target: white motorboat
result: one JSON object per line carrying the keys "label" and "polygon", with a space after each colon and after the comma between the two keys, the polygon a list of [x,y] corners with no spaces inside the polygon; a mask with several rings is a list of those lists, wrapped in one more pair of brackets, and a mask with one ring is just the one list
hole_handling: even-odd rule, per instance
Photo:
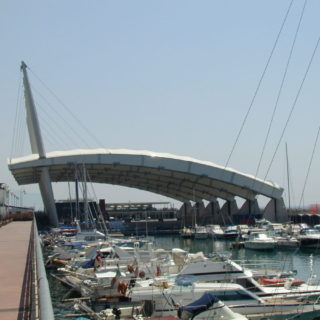
{"label": "white motorboat", "polygon": [[320,249],[320,231],[316,229],[309,228],[307,229],[302,229],[300,233],[297,237],[297,238],[300,242],[300,247],[303,249]]}
{"label": "white motorboat", "polygon": [[244,315],[250,319],[266,319],[266,314],[268,319],[288,319],[288,316],[293,315],[297,316],[301,315],[300,319],[313,319],[320,315],[320,305],[307,302],[298,301],[291,299],[286,299],[282,297],[272,298],[261,298],[237,284],[231,283],[195,283],[183,286],[177,285],[168,288],[168,285],[160,287],[153,286],[145,287],[135,287],[130,290],[128,294],[132,302],[149,301],[149,304],[153,306],[151,317],[163,317],[171,315],[175,315],[180,305],[186,305],[200,298],[205,293],[209,293],[215,296],[226,304],[232,311]]}
{"label": "white motorboat", "polygon": [[198,261],[189,263],[184,266],[177,276],[179,278],[190,276],[194,277],[194,281],[224,281],[226,282],[232,280],[252,277],[252,273],[248,270],[245,270],[239,265],[230,260],[218,261],[212,261],[207,259],[206,261]]}
{"label": "white motorboat", "polygon": [[100,242],[106,241],[106,235],[103,233],[97,230],[87,230],[83,231],[80,231],[76,234],[72,236],[66,237],[64,242],[64,246],[73,248],[95,243]]}
{"label": "white motorboat", "polygon": [[206,226],[209,234],[209,237],[215,239],[223,239],[224,237],[224,232],[221,227],[220,225],[208,225]]}
{"label": "white motorboat", "polygon": [[[316,284],[314,278],[312,277],[306,282],[295,279],[293,274],[289,272],[282,275],[276,273],[271,277],[268,285],[264,285],[260,280],[261,276],[258,281],[254,279],[254,273],[249,269],[243,267],[237,263],[229,259],[222,259],[218,261],[214,261],[207,259],[207,260],[191,262],[185,265],[182,269],[176,276],[176,282],[180,284],[189,283],[193,281],[222,282],[231,282],[239,284],[249,291],[253,292],[260,297],[266,297],[279,296],[292,299],[299,299],[302,297],[311,301],[315,300],[320,294],[320,285]],[[276,277],[280,277],[278,282],[276,281]]]}
{"label": "white motorboat", "polygon": [[224,231],[224,235],[223,236],[225,240],[231,240],[236,239],[239,235],[239,230],[237,226],[227,226]]}
{"label": "white motorboat", "polygon": [[276,242],[276,247],[280,249],[294,249],[298,248],[300,244],[299,240],[294,237],[286,236],[275,236],[274,238]]}
{"label": "white motorboat", "polygon": [[276,245],[276,241],[265,233],[251,233],[249,236],[248,241],[247,239],[244,243],[244,247],[247,249],[262,250],[271,250],[275,249]]}

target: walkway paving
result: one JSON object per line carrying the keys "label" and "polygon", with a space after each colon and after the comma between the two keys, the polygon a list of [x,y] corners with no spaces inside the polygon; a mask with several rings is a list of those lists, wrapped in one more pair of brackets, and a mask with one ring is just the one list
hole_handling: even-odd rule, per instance
{"label": "walkway paving", "polygon": [[19,310],[22,311],[20,305],[21,295],[25,271],[30,237],[32,224],[32,221],[15,221],[17,222],[12,222],[0,228],[0,320],[12,320],[18,318]]}

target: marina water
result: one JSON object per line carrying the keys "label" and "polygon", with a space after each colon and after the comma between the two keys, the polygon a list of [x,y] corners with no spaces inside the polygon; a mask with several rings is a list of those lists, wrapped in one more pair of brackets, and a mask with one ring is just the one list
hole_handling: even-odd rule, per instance
{"label": "marina water", "polygon": [[[297,273],[296,278],[307,281],[312,273],[316,278],[318,283],[320,280],[320,250],[303,250],[297,249],[265,251],[258,251],[241,248],[232,249],[232,241],[218,240],[208,239],[204,240],[190,239],[184,239],[177,235],[163,235],[159,236],[150,237],[154,242],[154,247],[166,249],[179,248],[189,251],[191,253],[202,251],[205,255],[213,257],[218,254],[224,255],[249,268],[253,267],[262,270],[273,270],[278,267],[281,271],[295,270]],[[61,300],[66,296],[68,296],[69,290],[51,276],[52,270],[47,271],[55,315],[56,320],[66,319],[66,315],[75,313],[73,309],[74,302],[62,302]]]}

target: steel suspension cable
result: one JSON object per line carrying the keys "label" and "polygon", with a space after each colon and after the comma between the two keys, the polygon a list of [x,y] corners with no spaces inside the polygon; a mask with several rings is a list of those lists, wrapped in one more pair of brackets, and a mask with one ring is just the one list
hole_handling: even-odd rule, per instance
{"label": "steel suspension cable", "polygon": [[225,167],[227,167],[230,161],[232,155],[234,151],[239,139],[245,124],[253,105],[256,98],[258,92],[260,88],[270,62],[276,47],[281,34],[288,16],[294,0],[291,0],[291,1],[287,10],[284,18],[271,51],[269,55],[268,59],[261,76],[253,96],[248,109],[245,116],[243,120],[239,131],[228,158],[226,162]]}
{"label": "steel suspension cable", "polygon": [[[26,125],[26,124],[23,119],[23,115],[27,114],[26,113],[25,110],[22,105],[22,99],[23,94],[22,92],[20,93],[21,97],[18,110],[17,127],[16,146],[16,150],[15,150],[17,154],[18,155],[22,148],[23,143],[21,142],[23,141],[24,129]],[[22,153],[22,152],[20,153],[21,155]]]}
{"label": "steel suspension cable", "polygon": [[[18,122],[17,127],[18,127],[17,131],[18,135],[17,138],[17,146],[16,144],[17,149],[16,152],[22,151],[23,145],[23,141],[26,125],[25,121],[23,120],[23,116],[21,116],[26,114],[25,110],[22,105],[22,103],[20,103],[19,106],[19,111]],[[22,99],[21,100],[22,102]]]}
{"label": "steel suspension cable", "polygon": [[42,132],[46,138],[47,139],[49,138],[50,141],[52,146],[61,147],[63,147],[60,149],[62,149],[66,148],[67,144],[64,145],[60,142],[63,141],[66,143],[63,138],[59,140],[56,136],[55,132],[52,128],[51,124],[47,121],[47,119],[40,115],[39,118],[44,125],[42,128]]}
{"label": "steel suspension cable", "polygon": [[[54,111],[58,116],[69,128],[75,136],[76,137],[85,144],[85,146],[89,148],[89,144],[81,137],[73,127],[69,125],[69,124],[63,116],[61,116],[61,114],[55,110],[55,109],[49,102],[36,88],[32,87],[33,91],[37,93],[45,102],[50,108],[50,109]],[[57,128],[58,126],[65,132],[66,132],[63,126],[56,122],[57,124]],[[47,115],[49,115],[48,112],[45,111]],[[45,109],[43,108],[42,110],[44,111]]]}
{"label": "steel suspension cable", "polygon": [[258,164],[255,174],[256,178],[257,177],[259,172],[263,156],[266,148],[267,142],[269,138],[270,133],[274,118],[279,102],[282,91],[289,67],[291,60],[296,41],[300,28],[305,9],[307,2],[307,0],[305,0],[300,17],[294,37],[293,41],[287,61],[284,73],[282,79],[281,83],[276,100],[275,104],[270,121],[267,132],[264,142],[262,150]]}
{"label": "steel suspension cable", "polygon": [[[43,108],[41,104],[37,103],[38,110],[39,109],[40,109],[44,112],[41,114],[39,114],[39,118],[43,119],[46,123],[48,127],[48,128],[52,130],[52,134],[53,136],[57,136],[57,133],[63,134],[59,142],[58,141],[58,145],[61,145],[62,140],[63,141],[66,147],[70,149],[70,145],[65,138],[66,135],[67,137],[67,133],[64,128],[64,127],[56,123],[57,122],[50,121],[52,118],[45,108]],[[52,123],[57,125],[56,126],[56,128],[59,130],[54,130],[53,126],[51,125]],[[47,120],[48,118],[49,120],[48,122]],[[43,128],[41,129],[44,129],[44,125]]]}
{"label": "steel suspension cable", "polygon": [[42,80],[36,75],[34,71],[29,68],[28,68],[30,71],[37,79],[52,95],[69,113],[80,125],[85,130],[88,135],[90,135],[93,140],[99,145],[103,146],[103,144],[90,132],[87,128],[76,116],[66,105]]}
{"label": "steel suspension cable", "polygon": [[314,144],[312,153],[309,164],[306,177],[304,183],[300,199],[299,204],[299,208],[301,208],[301,204],[304,194],[305,189],[309,175],[315,151],[318,139],[320,131],[320,127],[319,126],[315,142]]}
{"label": "steel suspension cable", "polygon": [[15,152],[14,147],[16,143],[16,136],[17,124],[18,112],[20,100],[20,93],[22,85],[22,76],[20,71],[19,76],[19,80],[17,97],[15,115],[14,120],[14,124],[13,129],[11,147],[10,156],[10,160],[12,159],[13,155]]}
{"label": "steel suspension cable", "polygon": [[316,52],[319,45],[320,39],[320,37],[319,37],[316,44],[304,75],[299,88],[291,109],[287,119],[281,135],[271,160],[265,176],[263,180],[266,180],[272,165],[281,142],[287,127],[292,115],[296,105],[301,92],[307,76],[314,58]]}

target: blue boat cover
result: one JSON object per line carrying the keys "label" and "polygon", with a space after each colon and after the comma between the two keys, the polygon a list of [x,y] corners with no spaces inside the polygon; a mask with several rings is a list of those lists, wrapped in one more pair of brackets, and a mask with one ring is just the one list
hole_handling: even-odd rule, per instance
{"label": "blue boat cover", "polygon": [[93,258],[89,260],[84,262],[82,265],[82,268],[86,268],[85,269],[89,268],[93,268],[94,266],[95,259]]}
{"label": "blue boat cover", "polygon": [[73,226],[60,226],[59,229],[62,230],[77,230],[77,228]]}
{"label": "blue boat cover", "polygon": [[205,293],[201,298],[197,300],[186,306],[183,306],[179,308],[178,313],[179,318],[183,311],[188,311],[192,315],[191,319],[192,318],[202,312],[207,310],[215,303],[219,301],[219,299],[213,295],[209,293]]}
{"label": "blue boat cover", "polygon": [[79,243],[74,243],[73,242],[72,247],[79,247],[84,246],[88,244],[87,242],[77,242]]}
{"label": "blue boat cover", "polygon": [[86,242],[77,242],[75,243],[66,243],[65,246],[75,248],[87,245],[89,244]]}

